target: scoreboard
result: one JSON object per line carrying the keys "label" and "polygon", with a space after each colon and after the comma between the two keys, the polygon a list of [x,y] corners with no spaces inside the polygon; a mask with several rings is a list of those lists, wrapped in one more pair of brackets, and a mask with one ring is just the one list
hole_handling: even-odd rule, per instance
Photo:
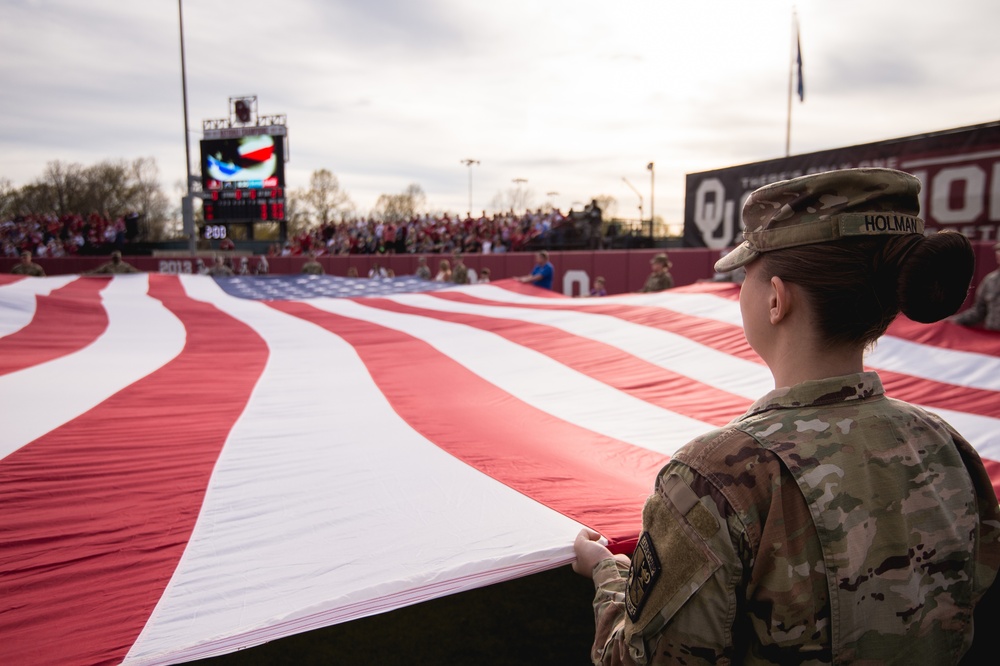
{"label": "scoreboard", "polygon": [[283,188],[274,188],[265,188],[216,190],[205,194],[203,198],[203,210],[205,222],[212,223],[267,221],[285,221],[285,201]]}
{"label": "scoreboard", "polygon": [[[278,223],[279,238],[282,242],[287,234],[284,166],[287,155],[287,130],[283,116],[256,117],[252,112],[248,117],[237,114],[236,118],[205,122],[201,150],[202,209],[204,224],[200,234],[207,240],[220,240],[234,235],[239,239],[254,240],[256,230],[270,235],[270,223],[261,228],[260,222]],[[248,99],[239,98],[245,105]]]}

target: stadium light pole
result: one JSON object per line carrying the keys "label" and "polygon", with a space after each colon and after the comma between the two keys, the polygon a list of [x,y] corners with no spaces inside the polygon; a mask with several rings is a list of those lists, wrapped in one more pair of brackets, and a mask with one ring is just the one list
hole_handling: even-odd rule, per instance
{"label": "stadium light pole", "polygon": [[191,169],[189,139],[188,106],[186,82],[186,70],[183,25],[182,0],[178,0],[182,86],[182,95],[184,111],[184,136],[186,175],[185,186],[185,194],[182,198],[182,216],[183,230],[188,238],[189,251],[194,256],[196,249],[196,234],[194,222],[193,205],[191,186]]}
{"label": "stadium light pole", "polygon": [[471,217],[473,208],[473,186],[472,165],[480,165],[480,161],[473,159],[467,158],[459,161],[468,167],[468,178],[469,200],[469,206],[468,213]]}

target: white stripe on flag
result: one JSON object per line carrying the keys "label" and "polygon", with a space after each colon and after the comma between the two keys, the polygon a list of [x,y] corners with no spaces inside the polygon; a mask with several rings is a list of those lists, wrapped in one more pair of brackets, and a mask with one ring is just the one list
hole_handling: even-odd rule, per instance
{"label": "white stripe on flag", "polygon": [[1000,391],[1000,358],[966,351],[941,348],[910,341],[889,335],[881,337],[866,359],[866,364],[877,369],[894,371],[944,383],[991,391]]}
{"label": "white stripe on flag", "polygon": [[511,342],[493,333],[458,324],[415,315],[384,311],[344,299],[315,299],[309,304],[329,312],[370,322],[406,333],[426,342],[467,369],[522,401],[566,421],[618,440],[654,451],[669,454],[676,450],[678,440],[682,443],[710,429],[712,425],[658,407],[610,387],[586,375],[571,369],[545,355]]}
{"label": "white stripe on flag", "polygon": [[[624,352],[707,385],[753,400],[768,392],[773,386],[773,379],[767,368],[761,364],[741,359],[705,346],[680,335],[630,322],[608,315],[558,310],[543,310],[501,305],[480,305],[446,300],[423,294],[389,297],[394,301],[432,310],[473,314],[479,316],[501,319],[509,319],[546,325],[618,348]],[[605,307],[611,299],[603,299]]]}
{"label": "white stripe on flag", "polygon": [[183,326],[159,301],[147,295],[148,278],[146,274],[115,276],[100,294],[109,320],[107,330],[88,346],[74,353],[0,377],[0,403],[6,413],[18,415],[0,428],[0,458],[79,416],[124,388],[166,364],[183,349],[185,338]]}
{"label": "white stripe on flag", "polygon": [[0,338],[16,332],[29,324],[35,313],[37,296],[45,296],[73,281],[76,276],[59,276],[43,279],[26,279],[0,286]]}
{"label": "white stripe on flag", "polygon": [[[200,657],[229,650],[270,640],[274,625],[294,623],[300,631],[389,610],[409,603],[558,566],[571,560],[573,539],[581,526],[460,462],[411,429],[392,409],[351,346],[328,331],[257,302],[229,297],[207,279],[181,277],[190,297],[208,302],[256,330],[271,350],[265,371],[227,441],[212,478],[199,519],[181,563],[125,663],[158,663]],[[223,642],[194,643],[206,636],[226,636]]]}

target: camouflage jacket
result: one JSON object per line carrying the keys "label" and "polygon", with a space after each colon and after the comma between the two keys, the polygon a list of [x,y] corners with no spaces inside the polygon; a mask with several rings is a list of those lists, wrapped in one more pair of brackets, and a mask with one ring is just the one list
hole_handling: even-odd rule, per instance
{"label": "camouflage jacket", "polygon": [[974,306],[954,317],[954,322],[965,325],[973,325],[981,323],[986,329],[1000,331],[1000,268],[986,275],[976,290]]}
{"label": "camouflage jacket", "polygon": [[25,264],[19,263],[14,265],[11,271],[12,274],[18,274],[39,277],[44,277],[45,273],[39,264],[33,263]]}
{"label": "camouflage jacket", "polygon": [[608,558],[594,569],[597,634],[592,654],[595,663],[778,664],[874,663],[955,664],[972,642],[972,608],[992,583],[1000,566],[1000,507],[978,455],[969,444],[940,419],[910,405],[887,398],[874,372],[779,388],[760,399],[739,419],[688,444],[662,469],[643,512],[643,531],[629,568]]}
{"label": "camouflage jacket", "polygon": [[111,260],[88,272],[88,274],[126,274],[140,272],[133,266],[123,261],[116,263]]}
{"label": "camouflage jacket", "polygon": [[320,262],[313,260],[309,260],[304,263],[301,268],[301,274],[321,275],[325,274],[325,270]]}
{"label": "camouflage jacket", "polygon": [[650,274],[640,292],[657,292],[673,288],[674,282],[672,276],[669,272],[665,271],[661,273],[654,272]]}

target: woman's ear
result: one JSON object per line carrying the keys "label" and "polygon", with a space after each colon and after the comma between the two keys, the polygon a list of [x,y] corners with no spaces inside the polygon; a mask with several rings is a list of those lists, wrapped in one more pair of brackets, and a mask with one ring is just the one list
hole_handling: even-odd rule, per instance
{"label": "woman's ear", "polygon": [[768,307],[769,307],[769,320],[772,325],[776,325],[782,321],[788,316],[791,306],[791,291],[788,286],[780,277],[775,276],[770,279],[770,287]]}

